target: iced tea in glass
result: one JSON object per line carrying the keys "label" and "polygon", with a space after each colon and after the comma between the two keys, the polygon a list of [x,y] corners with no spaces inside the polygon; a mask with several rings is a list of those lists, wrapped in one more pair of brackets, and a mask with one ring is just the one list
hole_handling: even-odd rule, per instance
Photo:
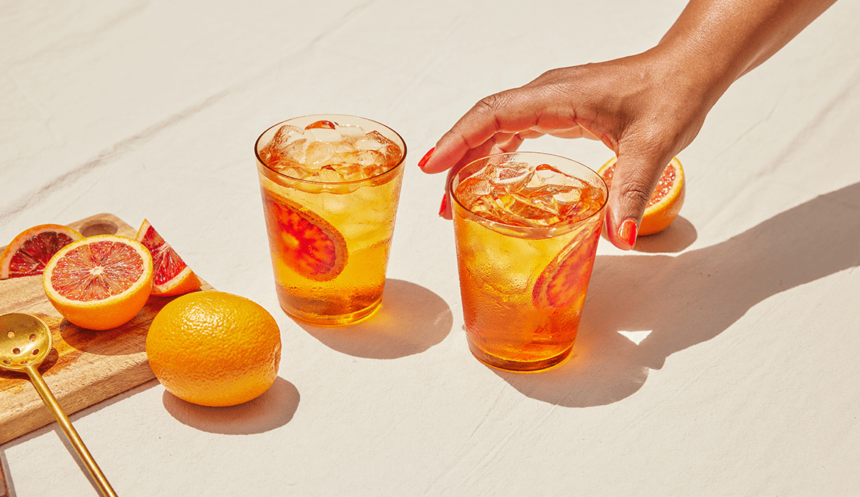
{"label": "iced tea in glass", "polygon": [[597,247],[608,191],[599,175],[579,162],[548,154],[523,152],[493,155],[472,162],[457,173],[449,186],[453,204],[457,257],[466,333],[471,351],[479,360],[498,368],[517,371],[538,371],[557,364],[570,354],[576,336]]}
{"label": "iced tea in glass", "polygon": [[380,306],[400,190],[406,149],[405,142],[395,131],[379,123],[364,118],[342,115],[313,115],[288,120],[271,127],[260,136],[255,147],[258,173],[279,303],[284,311],[295,319],[320,326],[330,326],[354,323],[371,316]]}

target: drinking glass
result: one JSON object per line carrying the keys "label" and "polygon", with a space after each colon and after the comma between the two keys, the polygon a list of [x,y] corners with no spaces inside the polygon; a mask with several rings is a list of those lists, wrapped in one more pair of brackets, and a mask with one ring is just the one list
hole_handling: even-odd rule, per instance
{"label": "drinking glass", "polygon": [[[283,310],[294,319],[319,326],[332,326],[354,323],[369,317],[380,307],[401,185],[406,149],[405,141],[392,128],[368,119],[349,115],[321,114],[294,118],[277,124],[262,133],[255,145],[258,173],[278,299]],[[293,127],[321,138],[318,149],[332,146],[344,156],[355,155],[348,167],[343,166],[349,180],[330,181],[326,174],[332,174],[333,167],[321,167],[322,159],[314,166],[317,176],[300,178],[295,169],[285,166],[286,160],[276,162],[272,157],[270,141],[274,140],[282,144],[289,142],[281,128],[293,131]],[[392,155],[389,169],[361,165],[372,163],[373,156],[364,142],[358,144],[358,152],[353,153],[329,136],[335,127],[344,132],[356,132],[358,126],[368,134],[366,139],[382,143],[379,155]],[[319,151],[305,144],[307,161]],[[292,137],[287,149],[303,137]]]}
{"label": "drinking glass", "polygon": [[[449,187],[453,208],[457,258],[466,334],[472,354],[488,365],[512,371],[537,371],[556,365],[569,355],[576,337],[599,238],[608,190],[600,176],[589,168],[571,159],[542,153],[522,152],[493,155],[479,159],[467,165],[453,177]],[[556,217],[546,213],[554,199],[545,195],[551,188],[536,186],[520,191],[513,183],[525,181],[516,177],[488,187],[464,182],[488,165],[503,166],[510,164],[526,165],[541,172],[557,171],[566,174],[565,183],[582,186],[566,188],[565,199],[576,198],[580,199],[560,206]],[[466,196],[477,194],[469,189],[501,192],[490,203],[465,201]],[[537,213],[554,221],[545,226],[528,217]]]}

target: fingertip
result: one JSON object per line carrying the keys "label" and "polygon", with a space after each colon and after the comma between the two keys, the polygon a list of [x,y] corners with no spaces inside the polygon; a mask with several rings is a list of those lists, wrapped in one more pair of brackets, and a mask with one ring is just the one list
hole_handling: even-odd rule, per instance
{"label": "fingertip", "polygon": [[422,171],[429,174],[434,174],[446,171],[456,164],[465,155],[465,151],[453,150],[451,146],[444,141],[446,140],[440,140],[440,142],[426,153],[419,163],[419,166]]}
{"label": "fingertip", "polygon": [[450,204],[447,193],[443,195],[441,202],[438,215],[443,219],[452,220],[452,214]]}
{"label": "fingertip", "polygon": [[618,238],[622,245],[619,247],[625,250],[629,250],[633,249],[637,238],[638,230],[638,226],[633,218],[626,218],[618,228],[617,233]]}
{"label": "fingertip", "polygon": [[431,158],[436,149],[435,145],[427,152],[425,154],[420,160],[418,163],[418,167],[423,170],[427,163]]}
{"label": "fingertip", "polygon": [[603,232],[606,237],[613,245],[622,250],[628,251],[633,249],[638,237],[639,225],[635,218],[631,217],[625,217],[620,223],[616,222],[611,210],[608,210],[604,220],[604,230]]}

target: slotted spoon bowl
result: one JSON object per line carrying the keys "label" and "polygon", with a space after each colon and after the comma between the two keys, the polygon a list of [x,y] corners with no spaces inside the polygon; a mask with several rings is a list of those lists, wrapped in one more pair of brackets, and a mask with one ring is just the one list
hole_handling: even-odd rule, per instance
{"label": "slotted spoon bowl", "polygon": [[50,330],[44,322],[32,315],[21,313],[10,313],[0,316],[0,369],[18,372],[25,372],[29,377],[34,387],[50,410],[63,431],[98,486],[103,495],[113,497],[117,495],[100,469],[38,371],[39,366],[51,352],[52,342]]}

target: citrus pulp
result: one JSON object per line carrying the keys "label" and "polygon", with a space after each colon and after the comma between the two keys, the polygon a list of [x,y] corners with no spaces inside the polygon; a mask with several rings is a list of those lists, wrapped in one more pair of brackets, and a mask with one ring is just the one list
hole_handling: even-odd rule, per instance
{"label": "citrus pulp", "polygon": [[142,243],[150,252],[152,256],[154,269],[152,296],[169,296],[180,295],[200,288],[201,282],[194,273],[167,242],[161,237],[145,218],[137,233],[136,240]]}
{"label": "citrus pulp", "polygon": [[67,320],[80,327],[95,330],[103,330],[118,327],[133,319],[145,305],[152,288],[153,267],[150,253],[142,244],[129,238],[113,235],[98,235],[79,240],[60,249],[49,261],[43,274],[43,287],[50,302]]}
{"label": "citrus pulp", "polygon": [[347,261],[347,246],[343,236],[328,222],[318,215],[282,198],[275,199],[264,195],[265,208],[273,214],[268,220],[270,241],[275,245],[278,252],[284,254],[283,261],[297,273],[313,281],[328,281],[334,279],[343,271]]}
{"label": "citrus pulp", "polygon": [[43,224],[31,228],[17,235],[0,256],[0,279],[28,276],[42,274],[47,263],[56,252],[73,241],[79,240],[84,237],[76,231],[65,226],[53,224]]}

